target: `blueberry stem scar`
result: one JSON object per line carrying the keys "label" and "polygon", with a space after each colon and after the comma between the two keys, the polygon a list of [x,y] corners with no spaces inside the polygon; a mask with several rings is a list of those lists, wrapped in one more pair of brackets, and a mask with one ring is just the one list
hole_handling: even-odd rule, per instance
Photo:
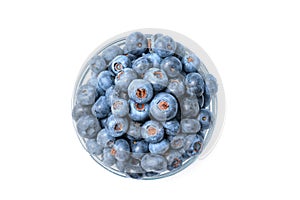
{"label": "blueberry stem scar", "polygon": [[156,135],[157,131],[157,129],[155,127],[151,126],[150,125],[147,129],[148,135],[152,136],[155,135]]}
{"label": "blueberry stem scar", "polygon": [[145,104],[137,104],[136,102],[135,106],[136,110],[141,111],[143,111],[145,107]]}
{"label": "blueberry stem scar", "polygon": [[188,57],[187,60],[189,63],[192,62],[193,62],[193,58],[192,57]]}
{"label": "blueberry stem scar", "polygon": [[122,64],[118,63],[115,63],[114,65],[114,69],[117,70],[122,70],[123,68]]}
{"label": "blueberry stem scar", "polygon": [[138,88],[136,91],[136,96],[139,98],[145,98],[147,94],[146,90],[143,88]]}
{"label": "blueberry stem scar", "polygon": [[114,130],[119,131],[121,131],[123,127],[124,126],[120,123],[116,123],[116,126],[115,124]]}
{"label": "blueberry stem scar", "polygon": [[163,76],[162,72],[160,71],[155,71],[153,74],[158,78],[162,78]]}
{"label": "blueberry stem scar", "polygon": [[168,102],[164,101],[160,101],[158,105],[159,109],[162,110],[166,110],[170,107],[169,106]]}
{"label": "blueberry stem scar", "polygon": [[119,107],[123,105],[123,102],[119,101],[117,101],[113,103],[113,109],[115,109],[115,110],[119,108]]}
{"label": "blueberry stem scar", "polygon": [[112,148],[110,153],[112,154],[110,155],[115,155],[116,154],[116,150]]}

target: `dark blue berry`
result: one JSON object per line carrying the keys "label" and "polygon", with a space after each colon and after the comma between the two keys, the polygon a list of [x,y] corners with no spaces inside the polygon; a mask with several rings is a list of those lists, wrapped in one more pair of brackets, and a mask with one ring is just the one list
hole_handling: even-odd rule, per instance
{"label": "dark blue berry", "polygon": [[180,130],[180,123],[175,119],[173,120],[167,121],[162,123],[163,127],[165,128],[165,132],[166,134],[174,136],[178,134]]}
{"label": "dark blue berry", "polygon": [[156,143],[162,140],[164,136],[164,129],[162,125],[159,122],[151,120],[146,122],[145,122],[141,129],[141,134],[145,141],[152,143]]}
{"label": "dark blue berry", "polygon": [[150,143],[149,146],[149,151],[154,154],[163,154],[168,151],[170,144],[168,140],[166,139],[163,140],[157,143]]}
{"label": "dark blue berry", "polygon": [[152,63],[150,61],[147,57],[141,57],[137,59],[133,62],[132,67],[136,72],[138,75],[143,76],[144,76],[144,74],[148,69],[152,67]]}
{"label": "dark blue berry", "polygon": [[120,56],[115,57],[112,61],[110,66],[112,71],[115,73],[113,74],[117,74],[122,71],[126,68],[127,68],[131,67],[131,63],[130,59],[126,56],[122,55],[118,55]]}
{"label": "dark blue berry", "polygon": [[126,38],[125,47],[127,51],[126,53],[128,53],[136,55],[140,55],[146,51],[148,46],[148,41],[144,34],[143,34],[140,32],[135,32],[133,33],[132,33]]}
{"label": "dark blue berry", "polygon": [[191,53],[192,54],[186,55],[182,58],[183,68],[186,73],[197,72],[200,67],[200,62],[201,64],[200,60],[195,54]]}
{"label": "dark blue berry", "polygon": [[153,99],[150,104],[150,113],[152,117],[159,121],[167,121],[175,117],[177,113],[178,108],[178,104],[176,99],[170,94],[169,93],[161,92],[162,93],[158,93]]}
{"label": "dark blue berry", "polygon": [[146,103],[151,100],[151,99],[153,96],[153,89],[151,83],[146,80],[140,79],[136,79],[131,82],[128,88],[128,92],[129,98],[138,103],[143,104],[141,103]]}
{"label": "dark blue berry", "polygon": [[110,108],[108,104],[107,103],[106,98],[103,96],[101,96],[95,103],[92,107],[92,109],[91,110],[93,115],[98,118],[106,118],[110,112]]}
{"label": "dark blue berry", "polygon": [[148,69],[144,75],[144,80],[145,80],[149,81],[152,85],[154,91],[160,91],[164,89],[168,86],[168,78],[166,74],[162,69],[156,68],[150,68],[149,71]]}
{"label": "dark blue berry", "polygon": [[144,121],[149,118],[149,108],[150,108],[149,104],[139,104],[131,100],[129,102],[130,109],[129,116],[132,120],[137,121],[139,122]]}
{"label": "dark blue berry", "polygon": [[185,84],[187,89],[187,93],[191,95],[195,95],[200,96],[203,94],[204,88],[204,81],[202,77],[199,73],[188,73],[185,79]]}
{"label": "dark blue berry", "polygon": [[112,72],[108,71],[103,71],[98,75],[97,80],[98,78],[98,86],[104,90],[106,90],[114,84],[114,76]]}
{"label": "dark blue berry", "polygon": [[173,56],[169,56],[164,59],[163,60],[161,63],[161,69],[163,69],[170,78],[174,78],[178,76],[179,76],[180,72],[181,74],[182,69],[182,65],[179,59]]}
{"label": "dark blue berry", "polygon": [[107,120],[107,125],[108,133],[113,137],[117,137],[121,136],[127,132],[128,128],[128,122],[127,118],[120,118],[116,117],[113,115],[111,115]]}
{"label": "dark blue berry", "polygon": [[165,36],[158,37],[154,42],[153,47],[153,51],[159,55],[161,57],[165,57],[170,56],[174,54],[176,49],[176,42],[170,37],[165,35]]}
{"label": "dark blue berry", "polygon": [[201,109],[199,114],[198,119],[200,122],[201,126],[201,130],[205,130],[209,128],[210,127],[211,119],[211,112],[209,110],[205,109]]}

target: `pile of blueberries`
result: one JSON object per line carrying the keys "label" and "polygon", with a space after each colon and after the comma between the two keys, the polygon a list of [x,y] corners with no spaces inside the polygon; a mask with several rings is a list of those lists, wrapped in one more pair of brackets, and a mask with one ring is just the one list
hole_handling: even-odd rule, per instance
{"label": "pile of blueberries", "polygon": [[139,32],[134,32],[127,37],[124,45],[112,45],[104,49],[101,53],[96,55],[89,60],[88,65],[92,77],[77,89],[74,108],[73,106],[72,116],[76,124],[77,131],[80,137],[84,138],[87,151],[92,155],[97,157],[105,167],[114,169],[132,178],[154,177],[171,171],[180,169],[189,158],[199,155],[203,149],[203,142],[208,129],[212,127],[214,117],[209,109],[212,97],[217,93],[217,81],[212,75],[201,71],[201,61],[195,54],[189,51],[181,44],[175,41],[169,36],[161,34],[145,35]]}

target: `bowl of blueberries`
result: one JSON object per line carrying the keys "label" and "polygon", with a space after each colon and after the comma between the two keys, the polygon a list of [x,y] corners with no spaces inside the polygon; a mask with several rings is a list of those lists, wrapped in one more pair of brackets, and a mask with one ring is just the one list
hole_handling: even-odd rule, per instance
{"label": "bowl of blueberries", "polygon": [[180,34],[172,31],[157,29],[142,29],[121,34],[105,42],[94,51],[84,63],[76,82],[72,100],[72,119],[78,137],[83,147],[98,164],[112,173],[125,177],[144,180],[161,178],[176,174],[187,167],[196,160],[203,159],[212,150],[220,135],[225,113],[225,101],[223,87],[216,68],[208,56],[195,42]]}

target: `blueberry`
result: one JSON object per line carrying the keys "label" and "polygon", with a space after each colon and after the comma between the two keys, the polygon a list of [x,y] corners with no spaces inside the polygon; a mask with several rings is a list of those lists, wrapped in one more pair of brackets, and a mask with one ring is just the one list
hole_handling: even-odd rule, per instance
{"label": "blueberry", "polygon": [[136,79],[131,82],[128,88],[128,92],[129,98],[136,102],[141,104],[150,101],[153,96],[153,89],[151,83],[146,80],[140,79]]}
{"label": "blueberry", "polygon": [[129,159],[130,157],[130,147],[127,141],[123,139],[120,139],[116,140],[111,151],[112,151],[115,157],[118,161],[125,161]]}
{"label": "blueberry", "polygon": [[179,149],[182,148],[185,142],[185,135],[181,135],[183,134],[175,136],[170,139],[170,144],[171,148],[175,149]]}
{"label": "blueberry", "polygon": [[200,67],[201,60],[200,62],[200,60],[195,54],[191,53],[192,54],[186,55],[182,58],[183,68],[186,73],[197,72]]}
{"label": "blueberry", "polygon": [[168,166],[167,164],[167,169],[171,171],[172,170],[176,169],[182,166],[182,160],[181,153],[175,150],[171,150],[173,151],[169,151],[166,156],[167,162]]}
{"label": "blueberry", "polygon": [[129,109],[128,102],[126,100],[122,99],[115,99],[112,104],[111,109],[113,115],[117,117],[124,117],[129,114]]}
{"label": "blueberry", "polygon": [[169,56],[164,59],[163,60],[161,63],[161,69],[163,69],[170,78],[174,78],[178,76],[181,72],[182,70],[182,66],[181,61],[177,58],[173,56]]}
{"label": "blueberry", "polygon": [[121,136],[127,132],[128,128],[128,120],[125,118],[120,118],[116,117],[113,115],[111,115],[107,120],[107,127],[109,134],[113,137],[117,137]]}
{"label": "blueberry", "polygon": [[106,63],[110,63],[116,56],[121,55],[123,54],[123,50],[118,46],[117,45],[113,45],[108,47],[102,52],[102,56],[106,62]]}
{"label": "blueberry", "polygon": [[163,122],[162,124],[165,129],[165,133],[169,135],[172,135],[173,136],[178,134],[180,130],[180,124],[175,118],[174,120]]}
{"label": "blueberry", "polygon": [[90,139],[96,137],[97,134],[100,129],[101,129],[98,121],[97,118],[94,117],[90,115],[87,115],[80,117],[78,121],[77,122],[76,127],[77,125],[77,130],[80,136],[86,138]]}
{"label": "blueberry", "polygon": [[87,84],[85,85],[80,86],[76,94],[76,100],[77,104],[86,105],[91,105],[95,102],[96,96],[96,88],[91,85]]}
{"label": "blueberry", "polygon": [[129,115],[132,120],[140,122],[145,120],[148,119],[149,115],[149,104],[139,104],[131,100],[129,102],[130,110]]}
{"label": "blueberry", "polygon": [[187,89],[187,93],[191,95],[195,95],[200,96],[203,94],[204,88],[204,81],[202,77],[199,73],[188,73],[185,79],[185,84]]}
{"label": "blueberry", "polygon": [[103,152],[103,156],[102,161],[104,165],[109,167],[110,166],[114,165],[116,162],[116,160],[114,154],[115,153],[113,149],[111,148],[104,148]]}
{"label": "blueberry", "polygon": [[182,119],[181,122],[181,129],[182,133],[198,133],[196,132],[200,131],[201,127],[200,122],[196,119],[191,119],[185,118],[187,119]]}
{"label": "blueberry", "polygon": [[106,90],[114,84],[114,76],[112,72],[108,71],[103,71],[98,75],[97,80],[98,78],[98,86],[104,90]]}
{"label": "blueberry", "polygon": [[183,80],[182,82],[182,78],[174,78],[169,80],[169,83],[166,90],[167,92],[172,94],[178,98],[185,94],[185,86]]}
{"label": "blueberry", "polygon": [[99,155],[101,154],[103,150],[103,146],[99,145],[96,141],[95,139],[88,139],[86,143],[86,147],[88,152],[92,155]]}
{"label": "blueberry", "polygon": [[88,65],[91,70],[94,74],[99,74],[99,73],[107,68],[106,62],[105,61],[101,56],[97,55],[93,57],[89,60]]}
{"label": "blueberry", "polygon": [[123,71],[119,72],[115,78],[115,87],[120,90],[126,92],[127,92],[128,87],[130,83],[134,80],[138,78],[137,74],[133,69],[129,68],[125,68]]}
{"label": "blueberry", "polygon": [[154,154],[163,154],[168,151],[170,144],[168,140],[166,139],[163,140],[157,143],[150,143],[149,146],[149,151]]}
{"label": "blueberry", "polygon": [[194,96],[190,97],[184,97],[181,101],[180,106],[181,104],[181,110],[182,116],[186,117],[190,117],[192,118],[196,117],[199,113],[200,108],[198,103],[198,99]]}
{"label": "blueberry", "polygon": [[110,135],[106,129],[103,129],[98,133],[97,138],[97,143],[101,146],[106,147],[104,148],[108,147],[111,148],[113,146],[115,139],[115,138]]}
{"label": "blueberry", "polygon": [[148,41],[144,34],[143,34],[140,32],[133,32],[135,33],[131,33],[126,39],[125,45],[128,52],[129,53],[136,55],[140,55],[146,51],[148,46]]}
{"label": "blueberry", "polygon": [[137,59],[133,62],[132,67],[136,72],[138,75],[143,76],[146,71],[153,66],[152,65],[152,64],[148,58],[144,57],[141,57]]}
{"label": "blueberry", "polygon": [[153,99],[150,104],[150,113],[152,117],[159,121],[167,121],[175,117],[177,113],[178,107],[177,101],[171,94],[163,92],[159,93],[153,98]]}
{"label": "blueberry", "polygon": [[133,139],[131,140],[138,139],[136,140],[142,139],[141,132],[141,124],[137,122],[131,121],[130,122],[129,129],[127,133],[127,138],[129,135],[129,137]]}
{"label": "blueberry", "polygon": [[132,141],[131,143],[132,157],[137,158],[135,159],[139,159],[144,155],[150,151],[148,149],[149,143],[143,140],[140,141]]}
{"label": "blueberry", "polygon": [[166,170],[167,168],[167,161],[163,156],[154,154],[147,154],[145,155],[144,155],[141,161],[141,166],[145,171],[150,172],[155,172],[160,173]]}
{"label": "blueberry", "polygon": [[189,156],[193,156],[200,153],[202,149],[203,145],[203,141],[201,137],[197,135],[190,135],[186,137],[186,143],[184,149],[186,150],[186,154]]}
{"label": "blueberry", "polygon": [[170,56],[174,54],[176,49],[176,43],[171,37],[167,36],[160,36],[162,37],[158,37],[154,42],[153,47],[153,51],[156,53],[161,57],[165,57]]}
{"label": "blueberry", "polygon": [[101,96],[95,103],[92,107],[91,110],[93,115],[98,118],[103,118],[107,117],[110,111],[110,109],[109,105],[108,105],[105,97],[103,96]]}
{"label": "blueberry", "polygon": [[76,121],[81,117],[85,115],[90,115],[91,113],[91,107],[89,106],[85,106],[78,104],[77,104],[73,107],[72,114],[72,118]]}
{"label": "blueberry", "polygon": [[156,68],[150,68],[149,71],[148,69],[144,75],[144,80],[145,80],[149,81],[152,85],[154,91],[160,91],[167,87],[168,83],[168,78],[166,74],[162,69]]}
{"label": "blueberry", "polygon": [[205,77],[205,81],[207,88],[211,95],[212,94],[216,94],[218,90],[218,86],[216,78],[211,74],[207,74]]}
{"label": "blueberry", "polygon": [[116,74],[117,74],[122,71],[126,68],[127,68],[131,67],[131,63],[130,59],[126,56],[122,55],[118,55],[120,56],[115,57],[112,61],[110,66],[112,71]]}
{"label": "blueberry", "polygon": [[141,134],[145,141],[149,142],[150,143],[156,143],[162,140],[164,135],[164,131],[163,127],[160,123],[156,121],[151,120],[146,122],[145,122],[141,129]]}
{"label": "blueberry", "polygon": [[204,108],[208,106],[209,106],[209,105],[211,101],[211,95],[207,86],[205,86],[205,89],[203,94],[204,100],[204,102],[202,106]]}
{"label": "blueberry", "polygon": [[160,66],[160,64],[162,60],[160,56],[157,55],[159,54],[153,53],[150,53],[143,55],[143,58],[145,58],[149,60],[152,65],[152,67],[157,68],[161,67]]}
{"label": "blueberry", "polygon": [[179,58],[181,59],[182,58],[185,56],[185,50],[184,46],[180,43],[177,42],[176,45],[175,55]]}
{"label": "blueberry", "polygon": [[205,130],[209,128],[211,121],[211,112],[209,110],[205,109],[201,109],[199,114],[198,119],[200,122],[201,126],[201,130]]}

